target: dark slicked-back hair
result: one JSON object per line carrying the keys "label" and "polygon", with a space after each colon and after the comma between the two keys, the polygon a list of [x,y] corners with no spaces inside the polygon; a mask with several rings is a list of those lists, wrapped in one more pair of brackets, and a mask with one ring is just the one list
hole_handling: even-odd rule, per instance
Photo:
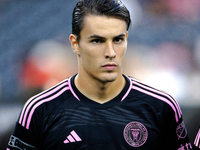
{"label": "dark slicked-back hair", "polygon": [[85,16],[89,14],[93,15],[104,16],[112,17],[121,19],[125,21],[127,25],[127,31],[129,28],[131,23],[130,14],[128,10],[123,3],[119,0],[79,0],[79,1],[73,11],[72,18],[72,34],[76,35],[77,36],[77,40],[79,43],[80,37],[80,33],[83,28],[84,24],[83,21]]}

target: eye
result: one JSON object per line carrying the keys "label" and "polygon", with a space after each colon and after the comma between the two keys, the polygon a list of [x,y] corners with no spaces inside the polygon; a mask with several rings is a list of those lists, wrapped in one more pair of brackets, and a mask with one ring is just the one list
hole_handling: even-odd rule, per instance
{"label": "eye", "polygon": [[114,41],[116,43],[120,43],[125,39],[121,38],[115,38]]}
{"label": "eye", "polygon": [[94,39],[90,41],[95,44],[99,44],[105,42],[101,39]]}

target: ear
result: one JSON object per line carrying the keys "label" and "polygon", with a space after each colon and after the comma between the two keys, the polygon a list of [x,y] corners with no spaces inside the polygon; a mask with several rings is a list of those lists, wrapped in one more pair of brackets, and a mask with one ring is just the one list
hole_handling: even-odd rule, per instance
{"label": "ear", "polygon": [[72,33],[69,37],[69,40],[71,44],[71,46],[73,50],[76,54],[80,55],[78,42],[77,41],[77,36],[73,34]]}
{"label": "ear", "polygon": [[128,37],[128,30],[126,33],[126,40]]}

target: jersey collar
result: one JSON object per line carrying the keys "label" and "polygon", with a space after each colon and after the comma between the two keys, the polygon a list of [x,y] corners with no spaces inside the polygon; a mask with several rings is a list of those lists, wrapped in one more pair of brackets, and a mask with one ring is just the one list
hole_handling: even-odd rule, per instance
{"label": "jersey collar", "polygon": [[126,83],[126,84],[122,91],[114,98],[107,102],[102,104],[96,102],[90,99],[84,95],[79,91],[75,85],[74,80],[77,74],[73,76],[70,79],[70,89],[75,98],[77,99],[85,105],[87,105],[89,107],[97,109],[106,109],[112,107],[121,103],[127,96],[130,91],[131,88],[130,84],[130,80],[127,76],[123,75],[124,79],[125,77]]}

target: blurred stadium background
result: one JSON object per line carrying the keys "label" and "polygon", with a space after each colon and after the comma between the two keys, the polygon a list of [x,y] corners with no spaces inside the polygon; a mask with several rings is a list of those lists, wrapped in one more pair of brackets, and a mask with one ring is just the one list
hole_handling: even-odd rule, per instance
{"label": "blurred stadium background", "polygon": [[[76,55],[72,51],[69,44],[68,37],[71,32],[71,14],[75,5],[78,0],[0,0],[0,149],[5,149],[10,136],[13,131],[14,126],[23,105],[28,98],[47,88],[76,73],[77,69]],[[169,93],[176,98],[180,105],[191,142],[192,142],[200,124],[200,0],[195,0],[122,0],[129,9],[132,17],[132,27],[129,33],[129,42],[128,49],[124,66],[124,73],[134,77],[144,82]]]}

